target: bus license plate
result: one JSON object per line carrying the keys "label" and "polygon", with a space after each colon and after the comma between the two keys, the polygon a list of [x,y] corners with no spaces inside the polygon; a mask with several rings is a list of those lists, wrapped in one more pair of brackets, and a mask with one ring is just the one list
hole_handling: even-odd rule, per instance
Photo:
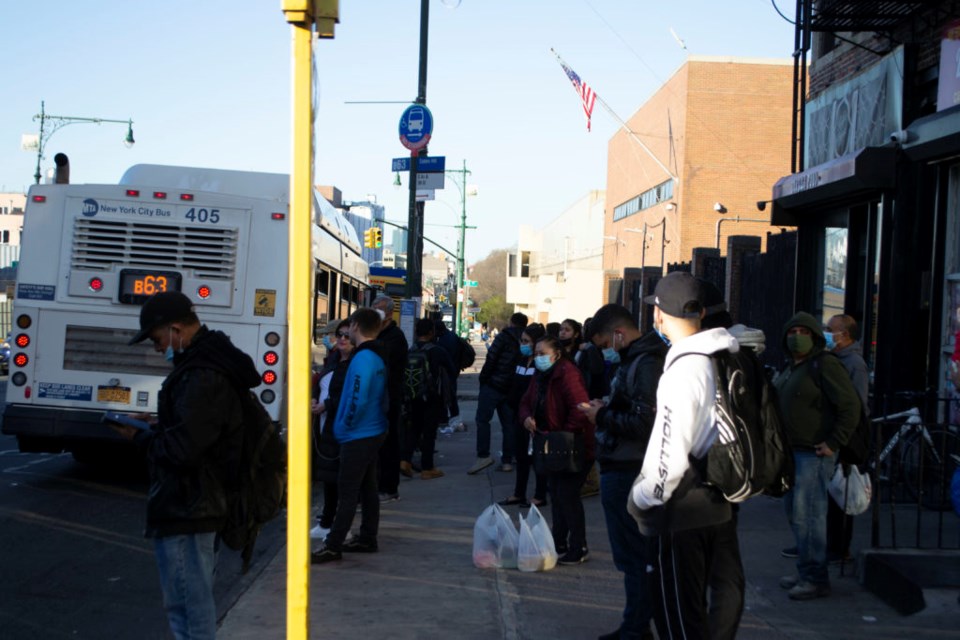
{"label": "bus license plate", "polygon": [[107,402],[129,404],[131,397],[131,389],[127,387],[97,386],[97,402]]}

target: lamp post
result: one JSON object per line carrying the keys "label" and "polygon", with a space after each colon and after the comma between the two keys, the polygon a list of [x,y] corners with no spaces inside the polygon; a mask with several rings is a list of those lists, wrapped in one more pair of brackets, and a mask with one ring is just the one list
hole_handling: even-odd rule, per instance
{"label": "lamp post", "polygon": [[[127,134],[124,139],[124,143],[128,148],[134,145],[132,126],[132,119],[123,120],[50,115],[45,112],[45,103],[41,101],[41,112],[33,117],[34,122],[39,118],[40,124],[39,135],[37,141],[37,164],[34,176],[35,182],[39,185],[41,178],[41,163],[46,143],[53,134],[61,128],[70,124],[83,123],[99,124],[104,123],[111,123],[128,124]],[[48,121],[52,123],[50,129],[45,132],[45,127]]]}
{"label": "lamp post", "polygon": [[466,206],[467,190],[466,177],[472,173],[467,169],[465,159],[461,170],[448,170],[444,173],[460,174],[462,184],[454,182],[461,194],[461,201],[462,207],[461,211],[460,236],[458,244],[456,286],[457,294],[455,330],[458,336],[462,336],[463,320],[463,306],[467,299],[464,284],[465,258],[465,232],[467,228],[466,221]]}

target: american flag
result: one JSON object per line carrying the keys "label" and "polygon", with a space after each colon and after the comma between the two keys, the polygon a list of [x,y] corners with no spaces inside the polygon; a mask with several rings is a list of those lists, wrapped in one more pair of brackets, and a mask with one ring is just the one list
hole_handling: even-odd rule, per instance
{"label": "american flag", "polygon": [[580,96],[587,123],[587,130],[591,131],[591,120],[592,112],[596,98],[596,94],[586,83],[582,81],[578,74],[571,69],[566,63],[557,56],[558,59],[564,71],[570,80],[576,92]]}

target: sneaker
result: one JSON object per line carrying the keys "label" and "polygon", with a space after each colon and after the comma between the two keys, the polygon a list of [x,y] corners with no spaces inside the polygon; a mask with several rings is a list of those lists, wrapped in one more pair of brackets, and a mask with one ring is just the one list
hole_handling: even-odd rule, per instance
{"label": "sneaker", "polygon": [[341,549],[343,552],[360,553],[374,553],[378,552],[378,545],[376,541],[371,542],[367,541],[362,541],[359,537],[343,544]]}
{"label": "sneaker", "polygon": [[453,427],[454,431],[457,432],[466,432],[468,429],[467,425],[463,422],[457,422]]}
{"label": "sneaker", "polygon": [[489,457],[483,458],[478,458],[474,465],[466,472],[471,475],[476,474],[490,466],[494,464],[493,458]]}
{"label": "sneaker", "polygon": [[798,558],[798,547],[794,546],[795,547],[785,548],[781,550],[781,556],[785,558]]}
{"label": "sneaker", "polygon": [[329,533],[331,529],[322,527],[318,522],[310,531],[310,539],[324,541]]}
{"label": "sneaker", "polygon": [[782,577],[779,581],[779,586],[783,589],[791,589],[799,584],[800,580],[798,576],[793,575]]}
{"label": "sneaker", "polygon": [[406,461],[401,461],[399,466],[399,470],[400,474],[408,478],[412,478],[414,474],[412,464]]}
{"label": "sneaker", "polygon": [[804,581],[800,581],[799,583],[788,591],[788,597],[793,600],[808,600],[831,595],[831,589],[829,585],[815,584]]}
{"label": "sneaker", "polygon": [[503,472],[512,472],[513,470],[513,465],[509,463],[503,463],[497,466],[497,470]]}
{"label": "sneaker", "polygon": [[421,479],[426,480],[439,478],[445,475],[443,471],[439,469],[433,468],[435,469],[429,469],[423,470],[420,474]]}
{"label": "sneaker", "polygon": [[454,427],[446,426],[444,427],[440,427],[438,430],[438,434],[443,435],[452,435],[455,431]]}
{"label": "sneaker", "polygon": [[325,546],[317,551],[311,552],[311,564],[322,564],[334,561],[342,560],[342,555],[341,551],[331,549]]}
{"label": "sneaker", "polygon": [[400,499],[398,493],[379,493],[379,501],[382,503],[397,501]]}
{"label": "sneaker", "polygon": [[558,563],[562,565],[575,565],[583,563],[587,561],[589,557],[589,553],[588,548],[584,547],[578,550],[570,550],[568,551],[558,559]]}

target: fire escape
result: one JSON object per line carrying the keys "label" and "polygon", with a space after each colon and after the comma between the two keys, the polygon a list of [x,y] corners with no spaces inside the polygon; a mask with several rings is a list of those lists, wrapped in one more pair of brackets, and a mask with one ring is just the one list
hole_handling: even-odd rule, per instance
{"label": "fire escape", "polygon": [[791,171],[795,173],[804,169],[805,105],[807,94],[807,82],[808,54],[811,48],[812,34],[818,32],[833,33],[836,38],[857,47],[867,48],[854,40],[838,34],[844,33],[871,32],[883,35],[890,44],[885,51],[868,50],[879,56],[885,55],[899,44],[894,41],[893,34],[894,29],[924,9],[933,9],[951,4],[936,0],[892,1],[864,0],[797,0],[795,28],[793,110],[792,132]]}

